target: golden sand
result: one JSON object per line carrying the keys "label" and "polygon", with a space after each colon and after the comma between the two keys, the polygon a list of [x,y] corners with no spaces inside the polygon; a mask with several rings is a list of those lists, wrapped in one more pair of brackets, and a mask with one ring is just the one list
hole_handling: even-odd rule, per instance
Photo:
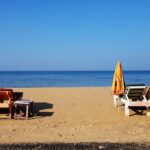
{"label": "golden sand", "polygon": [[34,107],[35,111],[35,116],[29,120],[8,120],[0,119],[0,143],[10,143],[27,142],[31,143],[36,142],[88,142],[150,142],[150,118],[145,115],[133,115],[129,117],[125,117],[124,112],[124,107],[115,108],[113,105],[113,100],[110,87],[99,87],[95,88],[93,87],[91,88],[28,88],[12,89],[15,91],[20,91],[24,92],[24,98],[33,99],[35,103]]}

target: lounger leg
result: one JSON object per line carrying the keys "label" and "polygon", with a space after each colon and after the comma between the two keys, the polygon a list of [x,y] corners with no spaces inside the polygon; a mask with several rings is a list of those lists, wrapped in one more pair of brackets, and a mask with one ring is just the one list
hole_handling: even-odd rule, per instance
{"label": "lounger leg", "polygon": [[114,95],[114,106],[117,107],[117,101]]}
{"label": "lounger leg", "polygon": [[114,95],[114,106],[117,107],[119,106],[120,100],[119,96],[118,95]]}
{"label": "lounger leg", "polygon": [[125,104],[125,116],[130,116],[130,112],[128,104]]}
{"label": "lounger leg", "polygon": [[9,104],[9,118],[12,119],[13,117],[12,106],[13,105]]}
{"label": "lounger leg", "polygon": [[150,107],[147,107],[147,116],[150,116]]}
{"label": "lounger leg", "polygon": [[29,104],[27,104],[26,107],[26,119],[30,118],[29,117]]}
{"label": "lounger leg", "polygon": [[9,109],[9,118],[12,119],[12,111],[10,106]]}

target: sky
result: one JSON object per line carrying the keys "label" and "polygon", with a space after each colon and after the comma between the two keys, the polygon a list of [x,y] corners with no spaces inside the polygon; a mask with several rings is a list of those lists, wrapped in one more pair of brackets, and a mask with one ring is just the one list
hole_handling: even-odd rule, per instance
{"label": "sky", "polygon": [[150,8],[149,10],[150,0],[12,0],[0,0],[0,71],[7,71],[16,70],[20,71],[29,70],[33,71],[36,70],[94,70],[114,70],[116,64],[119,59],[122,63],[124,70],[150,70]]}

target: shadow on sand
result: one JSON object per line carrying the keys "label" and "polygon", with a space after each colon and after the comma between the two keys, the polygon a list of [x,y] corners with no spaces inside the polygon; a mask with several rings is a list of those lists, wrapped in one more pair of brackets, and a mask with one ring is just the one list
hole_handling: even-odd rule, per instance
{"label": "shadow on sand", "polygon": [[133,107],[132,109],[131,107],[132,113],[130,116],[138,115],[145,116],[146,114],[147,108],[145,107]]}
{"label": "shadow on sand", "polygon": [[34,102],[34,116],[44,117],[51,116],[55,113],[51,111],[49,110],[53,108],[53,104],[45,102]]}

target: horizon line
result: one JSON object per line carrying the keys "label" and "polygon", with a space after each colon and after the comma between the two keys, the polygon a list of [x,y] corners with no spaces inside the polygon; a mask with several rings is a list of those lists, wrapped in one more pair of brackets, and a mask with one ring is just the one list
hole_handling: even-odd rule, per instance
{"label": "horizon line", "polygon": [[[115,69],[113,70],[0,70],[0,72],[81,72],[79,71],[83,72],[87,72],[92,71],[94,72],[99,71],[115,71]],[[125,71],[150,71],[150,70],[122,70]]]}

